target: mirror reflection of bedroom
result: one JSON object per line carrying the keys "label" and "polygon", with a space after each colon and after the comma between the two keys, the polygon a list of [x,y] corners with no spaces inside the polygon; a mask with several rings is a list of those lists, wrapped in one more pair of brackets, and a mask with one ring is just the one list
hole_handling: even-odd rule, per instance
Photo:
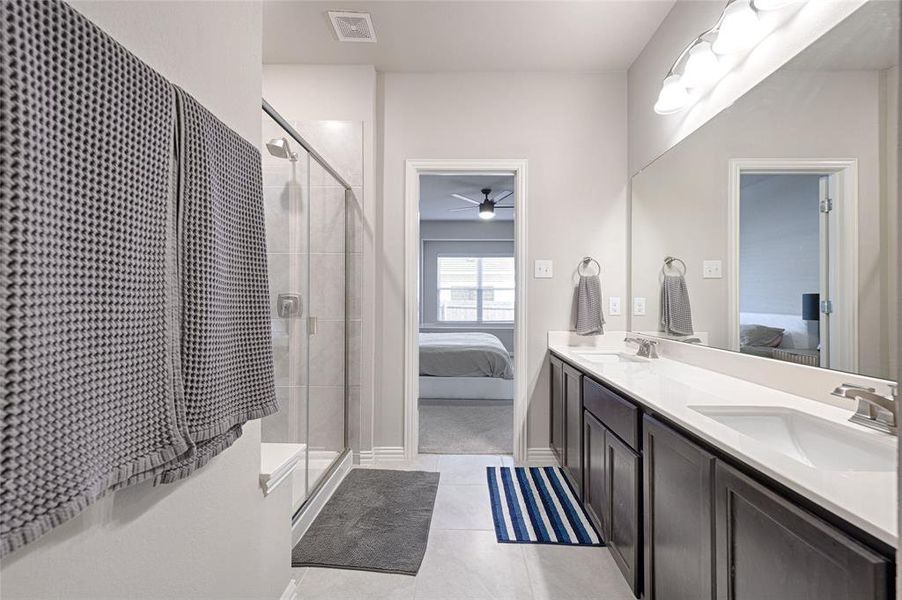
{"label": "mirror reflection of bedroom", "polygon": [[456,174],[421,174],[419,190],[420,231],[419,358],[419,452],[434,454],[510,454],[513,450],[513,434],[515,278],[514,176],[506,173]]}

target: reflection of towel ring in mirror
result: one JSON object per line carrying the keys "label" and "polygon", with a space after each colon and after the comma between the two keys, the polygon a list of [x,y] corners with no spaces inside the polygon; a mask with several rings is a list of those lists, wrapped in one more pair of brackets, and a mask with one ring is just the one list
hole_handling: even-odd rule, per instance
{"label": "reflection of towel ring in mirror", "polygon": [[601,267],[597,260],[591,257],[586,256],[582,259],[577,269],[578,274],[581,276],[589,276],[589,274],[583,272],[583,268],[588,268],[593,262],[597,270],[596,275],[600,275],[601,271]]}
{"label": "reflection of towel ring in mirror", "polygon": [[[687,267],[684,261],[678,258],[670,256],[664,257],[664,265],[662,268],[662,274],[666,274],[665,271],[666,268],[671,268],[677,271],[680,275],[685,275],[687,271]],[[682,267],[681,273],[678,268],[673,264],[675,262],[679,263]]]}

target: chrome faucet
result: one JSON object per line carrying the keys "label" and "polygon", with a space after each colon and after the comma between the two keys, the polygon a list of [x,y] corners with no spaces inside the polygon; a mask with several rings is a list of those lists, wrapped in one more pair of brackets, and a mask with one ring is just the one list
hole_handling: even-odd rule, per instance
{"label": "chrome faucet", "polygon": [[858,404],[855,412],[849,421],[867,427],[895,435],[897,431],[898,405],[898,384],[890,384],[890,396],[885,396],[877,393],[874,388],[844,383],[833,390],[832,394],[841,397],[856,400]]}
{"label": "chrome faucet", "polygon": [[623,342],[638,344],[637,356],[646,358],[655,359],[659,358],[657,350],[657,341],[645,339],[642,338],[626,337]]}

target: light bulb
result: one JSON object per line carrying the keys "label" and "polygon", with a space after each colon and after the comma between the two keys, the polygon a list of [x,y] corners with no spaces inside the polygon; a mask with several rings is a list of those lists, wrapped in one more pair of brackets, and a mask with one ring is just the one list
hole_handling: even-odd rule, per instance
{"label": "light bulb", "polygon": [[710,41],[700,41],[691,48],[681,78],[682,84],[688,88],[695,88],[704,86],[714,82],[720,75],[721,68],[717,58],[712,49]]}
{"label": "light bulb", "polygon": [[761,38],[761,26],[757,15],[748,0],[736,0],[725,8],[723,19],[712,47],[714,52],[721,55],[734,53],[749,49]]}
{"label": "light bulb", "polygon": [[673,74],[665,78],[657,101],[654,107],[655,112],[659,114],[670,114],[678,112],[688,106],[691,99],[689,94],[679,75]]}
{"label": "light bulb", "polygon": [[753,4],[755,9],[764,11],[777,10],[798,2],[801,0],[753,0]]}
{"label": "light bulb", "polygon": [[479,215],[481,219],[488,220],[493,219],[495,216],[493,203],[486,201],[480,204],[479,209]]}

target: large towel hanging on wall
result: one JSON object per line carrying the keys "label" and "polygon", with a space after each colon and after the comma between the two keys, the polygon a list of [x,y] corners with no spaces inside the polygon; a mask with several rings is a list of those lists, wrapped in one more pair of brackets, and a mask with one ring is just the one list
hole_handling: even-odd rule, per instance
{"label": "large towel hanging on wall", "polygon": [[[3,366],[0,510],[0,557],[10,553],[71,518],[110,491],[151,478],[166,482],[186,476],[237,438],[243,422],[275,411],[269,329],[259,152],[180,92],[183,122],[176,154],[176,88],[62,1],[4,0],[0,5],[4,33],[0,38],[0,161],[4,165],[0,190],[0,356]],[[217,159],[195,149],[206,146],[223,156]]]}

